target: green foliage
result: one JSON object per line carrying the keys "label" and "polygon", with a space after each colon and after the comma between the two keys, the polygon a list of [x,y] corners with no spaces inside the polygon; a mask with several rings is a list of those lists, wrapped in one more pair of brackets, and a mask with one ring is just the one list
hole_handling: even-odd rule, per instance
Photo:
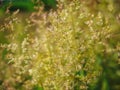
{"label": "green foliage", "polygon": [[34,5],[32,1],[30,0],[24,0],[26,1],[22,0],[10,0],[12,1],[8,0],[4,0],[6,1],[3,1],[1,5],[1,9],[5,10],[10,6],[9,10],[12,11],[16,11],[14,10],[20,9],[22,11],[33,11],[34,9]]}
{"label": "green foliage", "polygon": [[[38,1],[34,0],[33,1],[31,0],[10,0],[12,1],[8,0],[4,0],[6,1],[2,1],[0,8],[1,7],[0,11],[1,10],[5,11],[9,6],[9,10],[12,11],[14,11],[18,9],[20,9],[20,11],[25,12],[30,12],[35,10],[34,7],[34,6],[38,5],[39,7],[39,4],[41,5],[43,4],[38,3]],[[56,0],[38,0],[40,1],[39,2],[43,2],[45,10],[47,10],[47,11],[51,9],[55,9],[56,8],[56,4],[57,4]]]}

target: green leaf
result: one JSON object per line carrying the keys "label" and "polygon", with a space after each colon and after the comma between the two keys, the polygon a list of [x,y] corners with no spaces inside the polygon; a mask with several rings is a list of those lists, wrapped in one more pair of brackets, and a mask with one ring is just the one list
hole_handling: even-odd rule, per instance
{"label": "green leaf", "polygon": [[77,76],[85,77],[86,75],[86,71],[82,70],[78,71],[74,74]]}
{"label": "green leaf", "polygon": [[9,5],[11,1],[12,6],[10,7],[10,11],[14,11],[18,9],[20,9],[22,11],[33,11],[34,9],[34,5],[32,1],[30,0],[10,0],[12,1],[6,0],[7,1],[3,1],[2,8],[5,10]]}
{"label": "green leaf", "polygon": [[33,88],[33,90],[44,90],[43,87],[38,86],[40,85],[35,85]]}
{"label": "green leaf", "polygon": [[102,90],[109,90],[109,87],[108,82],[106,78],[104,78],[102,85]]}
{"label": "green leaf", "polygon": [[2,60],[5,60],[5,57],[8,52],[7,49],[4,49],[2,53]]}

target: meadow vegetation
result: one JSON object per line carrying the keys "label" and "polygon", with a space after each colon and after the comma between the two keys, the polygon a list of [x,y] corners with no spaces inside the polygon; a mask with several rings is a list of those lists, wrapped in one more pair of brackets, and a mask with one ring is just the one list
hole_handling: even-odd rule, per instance
{"label": "meadow vegetation", "polygon": [[0,90],[119,90],[120,88],[120,81],[119,83],[120,75],[120,24],[120,13],[117,4],[112,0],[89,0],[91,1],[85,0],[58,0],[57,9],[46,11],[44,10],[43,6],[39,6],[35,7],[35,11],[31,13],[22,13],[19,9],[13,12],[7,11],[6,14],[0,13],[0,74]]}

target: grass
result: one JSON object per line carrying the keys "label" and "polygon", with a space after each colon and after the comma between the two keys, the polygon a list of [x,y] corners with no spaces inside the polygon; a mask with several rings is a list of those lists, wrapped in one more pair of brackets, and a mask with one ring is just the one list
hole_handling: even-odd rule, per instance
{"label": "grass", "polygon": [[[120,30],[119,22],[115,16],[116,12],[117,12],[113,2],[105,0],[104,4],[101,0],[100,4],[95,3],[94,7],[91,6],[85,1],[74,0],[70,2],[66,0],[63,1],[66,3],[62,3],[62,1],[59,1],[58,8],[56,11],[52,10],[48,12],[44,12],[42,7],[38,9],[38,11],[32,13],[26,16],[22,15],[17,11],[12,14],[10,14],[2,21],[4,21],[0,26],[0,52],[1,56],[0,59],[1,63],[0,64],[0,68],[1,72],[0,73],[1,89],[9,90],[119,90],[119,79],[120,75],[119,66],[119,53],[120,47],[119,37],[120,33],[119,28]],[[109,3],[106,6],[105,2]]]}

